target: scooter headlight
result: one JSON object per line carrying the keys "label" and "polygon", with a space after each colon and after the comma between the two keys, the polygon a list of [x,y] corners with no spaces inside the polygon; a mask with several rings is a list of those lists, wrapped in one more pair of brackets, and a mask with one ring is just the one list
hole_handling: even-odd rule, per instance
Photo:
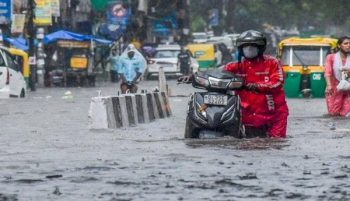
{"label": "scooter headlight", "polygon": [[197,75],[195,77],[195,82],[199,85],[204,87],[208,87],[209,86],[209,82],[208,79],[201,77]]}
{"label": "scooter headlight", "polygon": [[222,89],[226,89],[231,80],[229,79],[221,79],[213,77],[209,77],[208,79],[211,87],[213,88]]}

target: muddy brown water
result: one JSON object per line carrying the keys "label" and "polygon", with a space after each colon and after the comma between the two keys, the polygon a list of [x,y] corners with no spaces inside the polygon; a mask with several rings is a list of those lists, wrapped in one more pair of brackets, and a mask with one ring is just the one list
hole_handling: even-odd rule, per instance
{"label": "muddy brown water", "polygon": [[[350,119],[335,119],[324,116],[326,109],[324,99],[288,99],[290,114],[288,125],[288,137],[284,139],[236,139],[228,138],[216,139],[184,140],[183,135],[188,95],[193,90],[189,85],[177,86],[174,81],[168,81],[173,94],[170,100],[173,116],[150,123],[116,130],[88,130],[87,125],[87,114],[91,97],[98,95],[96,90],[101,89],[103,94],[115,94],[117,85],[101,83],[97,88],[65,88],[39,89],[24,99],[0,100],[0,200],[164,200],[350,200]],[[143,86],[149,90],[157,85],[157,81],[146,81]],[[74,99],[61,99],[68,90],[72,92]]]}

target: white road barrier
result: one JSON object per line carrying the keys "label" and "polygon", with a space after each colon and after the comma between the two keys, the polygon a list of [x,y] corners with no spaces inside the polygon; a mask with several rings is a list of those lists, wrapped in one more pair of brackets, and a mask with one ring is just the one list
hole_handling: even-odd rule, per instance
{"label": "white road barrier", "polygon": [[168,98],[165,92],[153,92],[155,93],[131,94],[126,94],[118,96],[93,97],[91,101],[88,116],[88,125],[90,129],[99,129],[118,128],[131,126],[135,126],[140,123],[148,123],[153,121],[159,118],[165,118],[171,116],[171,111],[169,103]]}
{"label": "white road barrier", "polygon": [[158,83],[159,87],[159,91],[162,92],[167,92],[167,83],[166,78],[163,67],[160,67],[159,70]]}

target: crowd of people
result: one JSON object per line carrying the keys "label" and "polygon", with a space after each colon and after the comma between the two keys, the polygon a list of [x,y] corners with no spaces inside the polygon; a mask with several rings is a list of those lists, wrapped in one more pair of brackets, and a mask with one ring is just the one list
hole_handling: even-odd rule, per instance
{"label": "crowd of people", "polygon": [[[243,77],[245,81],[244,87],[237,92],[241,99],[242,117],[242,123],[245,125],[247,134],[251,132],[263,131],[267,136],[272,137],[282,138],[286,137],[287,121],[289,112],[283,88],[284,81],[284,77],[280,61],[273,57],[264,54],[267,45],[266,38],[262,33],[254,30],[249,30],[242,33],[237,40],[237,54],[236,61],[226,64],[223,68],[223,70],[232,72],[239,76]],[[340,37],[336,46],[339,51],[329,54],[326,59],[325,77],[327,85],[325,93],[327,106],[329,115],[334,116],[350,117],[350,81],[347,89],[340,89],[339,83],[350,78],[350,37]],[[130,92],[134,94],[137,90],[137,81],[141,76],[147,65],[146,61],[142,54],[131,44],[125,50],[120,56],[117,56],[115,51],[112,50],[112,55],[110,59],[112,76],[115,80],[117,73],[121,80],[120,86],[122,93]],[[190,54],[182,47],[178,57],[178,64],[183,75],[180,80],[189,80],[193,76],[190,71]]]}

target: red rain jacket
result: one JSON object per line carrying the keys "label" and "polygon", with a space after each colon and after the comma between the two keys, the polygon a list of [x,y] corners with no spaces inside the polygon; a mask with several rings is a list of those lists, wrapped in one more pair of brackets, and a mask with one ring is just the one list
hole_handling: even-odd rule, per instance
{"label": "red rain jacket", "polygon": [[[238,93],[241,99],[242,112],[243,120],[243,124],[255,127],[259,127],[276,123],[281,117],[280,113],[283,113],[283,125],[280,125],[284,131],[277,131],[283,133],[274,133],[278,137],[284,137],[287,121],[286,119],[288,115],[288,107],[285,99],[285,95],[283,89],[283,72],[279,61],[271,56],[264,55],[252,60],[243,59],[241,63],[235,62],[227,64],[224,69],[244,78],[245,84],[254,83],[258,84],[257,90],[253,91],[245,89],[239,90]],[[271,130],[270,135],[271,137]]]}

